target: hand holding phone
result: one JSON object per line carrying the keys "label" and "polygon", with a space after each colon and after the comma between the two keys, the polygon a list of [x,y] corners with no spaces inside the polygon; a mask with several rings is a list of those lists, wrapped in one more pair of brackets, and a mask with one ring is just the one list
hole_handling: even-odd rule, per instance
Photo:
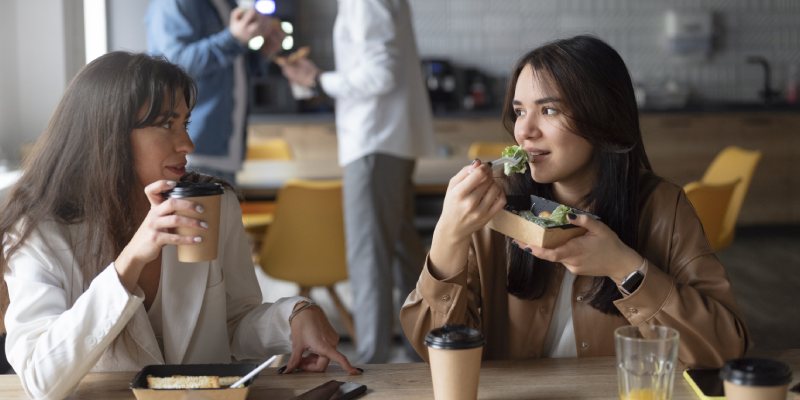
{"label": "hand holding phone", "polygon": [[723,383],[719,376],[720,369],[694,369],[690,368],[684,371],[683,376],[700,399],[707,400],[714,400],[725,399]]}

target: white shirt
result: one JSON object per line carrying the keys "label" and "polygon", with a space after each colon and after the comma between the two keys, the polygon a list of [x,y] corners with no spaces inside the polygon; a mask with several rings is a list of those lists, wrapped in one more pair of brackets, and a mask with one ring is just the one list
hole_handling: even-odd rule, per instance
{"label": "white shirt", "polygon": [[77,265],[70,241],[82,238],[79,225],[64,226],[51,221],[40,224],[10,258],[4,275],[11,300],[5,316],[7,332],[6,353],[27,394],[34,398],[65,398],[75,389],[82,378],[90,371],[136,371],[149,364],[198,363],[223,363],[245,359],[261,359],[273,354],[288,353],[291,348],[288,318],[300,297],[282,299],[273,304],[262,303],[263,297],[257,282],[246,235],[242,226],[240,206],[234,194],[227,191],[221,202],[220,239],[217,259],[209,262],[178,263],[176,247],[163,247],[160,295],[161,332],[163,339],[163,353],[143,304],[144,294],[140,287],[130,294],[121,283],[113,263],[105,267],[86,288],[82,269]]}
{"label": "white shirt", "polygon": [[577,350],[572,315],[572,302],[571,298],[573,285],[576,276],[568,270],[565,270],[558,296],[555,303],[553,316],[546,335],[544,345],[544,356],[551,358],[573,358],[577,357]]}
{"label": "white shirt", "polygon": [[336,71],[321,73],[320,82],[323,90],[336,100],[336,124],[338,135],[339,164],[343,166],[357,159],[372,153],[382,153],[410,159],[434,154],[435,147],[429,99],[423,84],[420,61],[411,23],[410,10],[406,0],[339,0],[337,17],[334,25],[333,40]]}

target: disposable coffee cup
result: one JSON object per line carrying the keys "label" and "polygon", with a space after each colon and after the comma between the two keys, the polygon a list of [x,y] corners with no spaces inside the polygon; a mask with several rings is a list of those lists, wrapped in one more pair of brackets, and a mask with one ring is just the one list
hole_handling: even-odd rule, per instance
{"label": "disposable coffee cup", "polygon": [[446,325],[443,327],[432,330],[426,335],[425,340],[428,350],[435,400],[464,400],[477,399],[477,395],[481,360],[484,338],[480,331],[461,325]]}
{"label": "disposable coffee cup", "polygon": [[203,206],[203,213],[199,213],[194,209],[177,211],[176,214],[193,218],[204,221],[209,225],[207,229],[191,227],[177,227],[176,233],[183,236],[202,237],[202,242],[188,245],[177,245],[178,261],[183,262],[199,262],[217,259],[221,197],[224,192],[222,186],[216,183],[201,183],[179,182],[172,190],[165,193],[166,197],[186,199]]}
{"label": "disposable coffee cup", "polygon": [[720,372],[720,377],[723,381],[726,399],[731,400],[786,400],[788,386],[792,379],[792,372],[789,366],[782,362],[770,359],[754,358],[740,358],[726,362]]}

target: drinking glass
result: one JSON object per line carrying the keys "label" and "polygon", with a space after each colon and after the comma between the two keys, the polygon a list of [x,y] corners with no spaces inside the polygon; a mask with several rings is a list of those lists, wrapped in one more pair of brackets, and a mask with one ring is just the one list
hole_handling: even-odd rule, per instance
{"label": "drinking glass", "polygon": [[679,344],[679,334],[675,329],[664,326],[651,325],[642,327],[632,326],[623,326],[615,330],[615,336],[618,384],[619,396],[621,400],[670,400],[672,396],[673,382]]}

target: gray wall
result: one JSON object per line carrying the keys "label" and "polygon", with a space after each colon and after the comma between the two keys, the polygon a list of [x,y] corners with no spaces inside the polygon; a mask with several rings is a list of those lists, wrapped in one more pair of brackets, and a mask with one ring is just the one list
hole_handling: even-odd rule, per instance
{"label": "gray wall", "polygon": [[[635,81],[649,85],[671,79],[693,88],[700,98],[755,100],[763,82],[760,68],[745,63],[745,56],[755,54],[766,56],[774,65],[773,86],[784,88],[788,64],[800,64],[800,1],[789,0],[465,0],[410,0],[421,56],[444,57],[464,66],[478,67],[497,77],[505,76],[516,59],[527,51],[549,40],[585,33],[592,33],[606,40],[622,54]],[[685,61],[672,57],[663,50],[663,37],[665,30],[665,13],[670,9],[688,12],[706,10],[714,12],[719,33],[718,48],[709,59],[702,61]],[[331,0],[298,0],[300,41],[311,45],[313,57],[328,67],[332,64],[329,24],[335,15],[335,2]]]}
{"label": "gray wall", "polygon": [[78,59],[82,58],[82,29],[79,21],[75,21],[75,9],[82,10],[81,0],[48,0],[43,2],[24,0],[13,0],[4,2],[0,20],[0,49],[3,55],[0,64],[0,147],[5,155],[17,163],[21,145],[35,140],[43,130],[65,87],[77,68]]}

